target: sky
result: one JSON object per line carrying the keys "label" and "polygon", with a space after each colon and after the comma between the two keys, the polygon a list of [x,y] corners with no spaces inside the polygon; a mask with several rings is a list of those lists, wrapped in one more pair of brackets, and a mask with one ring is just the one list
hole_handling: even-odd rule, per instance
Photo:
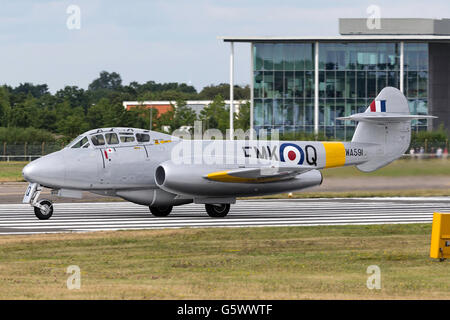
{"label": "sky", "polygon": [[[124,1],[104,0],[62,1],[28,0],[12,1],[0,0],[0,83],[15,86],[21,83],[48,84],[51,92],[55,92],[67,85],[74,85],[85,88],[104,70],[121,74],[124,85],[134,80],[143,83],[150,80],[158,82],[185,82],[200,90],[205,86],[229,81],[230,45],[220,40],[218,36],[338,36],[338,18],[355,18],[368,17],[367,8],[372,5],[380,6],[382,18],[450,18],[450,0],[410,0],[382,1],[318,0],[312,1],[274,0],[184,0],[134,0]],[[250,44],[235,44],[235,83],[243,85],[250,82]],[[74,11],[68,11],[74,4],[80,10],[79,19],[74,18]]]}

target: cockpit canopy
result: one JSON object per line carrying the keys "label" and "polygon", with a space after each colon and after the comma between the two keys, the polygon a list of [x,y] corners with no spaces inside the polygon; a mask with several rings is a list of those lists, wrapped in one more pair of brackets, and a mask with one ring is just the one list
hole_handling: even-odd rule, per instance
{"label": "cockpit canopy", "polygon": [[114,147],[144,144],[150,143],[151,137],[151,131],[142,129],[124,128],[111,128],[107,129],[97,129],[86,132],[79,136],[66,146],[66,148],[84,148],[103,147],[110,146]]}

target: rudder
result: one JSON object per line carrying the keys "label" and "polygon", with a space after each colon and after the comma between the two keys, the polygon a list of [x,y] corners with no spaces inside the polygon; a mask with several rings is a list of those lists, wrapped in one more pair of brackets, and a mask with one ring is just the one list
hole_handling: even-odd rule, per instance
{"label": "rudder", "polygon": [[353,120],[359,121],[351,142],[376,144],[375,149],[375,154],[367,162],[357,165],[358,169],[365,172],[370,172],[387,165],[401,156],[406,152],[409,147],[411,138],[410,112],[407,99],[398,89],[391,87],[385,87],[379,94],[373,102],[369,106],[363,114],[359,114],[359,118],[354,116]]}

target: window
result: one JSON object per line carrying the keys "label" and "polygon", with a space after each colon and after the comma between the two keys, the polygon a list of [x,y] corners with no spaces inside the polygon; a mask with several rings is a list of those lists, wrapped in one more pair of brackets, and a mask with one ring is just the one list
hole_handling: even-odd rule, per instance
{"label": "window", "polygon": [[115,144],[119,144],[119,140],[117,134],[115,133],[107,133],[106,135],[105,133],[106,141],[109,145]]}
{"label": "window", "polygon": [[120,135],[120,141],[124,143],[128,143],[133,142],[135,141],[135,137],[132,135]]}
{"label": "window", "polygon": [[257,98],[262,98],[263,96],[262,90],[263,80],[263,73],[260,71],[258,71],[254,73],[254,97]]}
{"label": "window", "polygon": [[305,70],[305,63],[307,54],[306,52],[307,48],[305,47],[308,45],[300,44],[296,44],[294,48],[294,59],[293,57],[294,63],[294,67],[296,71],[301,71]]}
{"label": "window", "polygon": [[346,96],[346,89],[345,84],[346,86],[345,77],[345,71],[336,71],[336,77],[335,88],[336,98],[342,98]]}
{"label": "window", "polygon": [[275,72],[274,73],[274,92],[273,90],[274,96],[272,97],[277,98],[282,98],[284,89],[283,88],[283,78],[284,76],[282,71],[277,71]]}
{"label": "window", "polygon": [[273,102],[273,124],[276,125],[283,125],[283,100],[281,99],[275,99]]}
{"label": "window", "polygon": [[70,142],[66,147],[66,148],[70,148],[79,141],[80,138],[81,140],[82,135],[79,136]]}
{"label": "window", "polygon": [[255,126],[262,126],[264,122],[264,115],[263,104],[261,99],[255,99],[254,102],[254,122]]}
{"label": "window", "polygon": [[303,99],[298,99],[294,100],[294,121],[296,126],[301,127],[299,126],[303,127],[304,123],[304,112]]}
{"label": "window", "polygon": [[273,91],[274,85],[273,72],[271,71],[267,72],[264,72],[263,77],[264,75],[263,93],[263,97],[266,98],[273,98],[274,93]]}
{"label": "window", "polygon": [[326,83],[325,87],[326,91],[326,97],[330,98],[334,98],[335,96],[335,90],[336,80],[336,76],[334,71],[327,71],[325,74],[326,80],[325,84]]}
{"label": "window", "polygon": [[150,140],[150,136],[149,134],[145,134],[137,133],[136,136],[137,141],[140,142],[149,142]]}
{"label": "window", "polygon": [[285,125],[292,126],[294,125],[294,116],[293,103],[293,99],[286,99],[285,101],[285,105],[283,111],[284,126]]}
{"label": "window", "polygon": [[[400,42],[356,42],[329,41],[319,43],[319,114],[320,132],[330,134],[335,138],[351,137],[356,123],[348,121],[335,121],[336,117],[364,111],[382,89],[387,86],[399,87],[400,75]],[[315,43],[284,43],[276,41],[272,43],[254,43],[254,70],[253,74],[254,94],[254,125],[257,130],[264,128],[270,130],[280,128],[282,132],[294,131],[313,132],[314,125],[315,62]],[[422,112],[427,113],[429,76],[428,55],[428,44],[405,41],[404,48],[404,91],[409,100],[418,104],[419,99]]]}
{"label": "window", "polygon": [[98,135],[91,136],[91,140],[94,146],[105,145],[105,140],[103,135],[101,134],[96,134]]}
{"label": "window", "polygon": [[367,72],[367,97],[370,98],[374,98],[377,96],[376,83],[376,72],[372,71],[368,71],[370,72]]}
{"label": "window", "polygon": [[79,140],[79,141],[74,144],[73,144],[71,148],[81,148],[81,147],[85,148],[89,147],[89,142],[87,137],[83,137],[83,138]]}
{"label": "window", "polygon": [[265,99],[264,104],[264,125],[269,126],[273,125],[272,124],[273,108],[273,104],[272,100],[268,99]]}
{"label": "window", "polygon": [[284,70],[284,44],[278,44],[275,44],[273,50],[273,66],[274,70]]}
{"label": "window", "polygon": [[265,45],[261,46],[261,55],[263,59],[263,66],[264,70],[273,70],[273,44],[263,44]]}
{"label": "window", "polygon": [[295,84],[294,82],[294,94],[295,98],[303,98],[304,96],[304,86],[305,80],[304,71],[296,71],[294,75],[295,79],[294,77]]}
{"label": "window", "polygon": [[260,51],[260,47],[257,43],[254,47],[254,65],[255,71],[258,70],[262,70],[263,68],[263,58]]}
{"label": "window", "polygon": [[355,98],[356,96],[356,72],[354,71],[348,71],[346,72],[346,76],[345,83],[346,81],[345,97],[348,98]]}

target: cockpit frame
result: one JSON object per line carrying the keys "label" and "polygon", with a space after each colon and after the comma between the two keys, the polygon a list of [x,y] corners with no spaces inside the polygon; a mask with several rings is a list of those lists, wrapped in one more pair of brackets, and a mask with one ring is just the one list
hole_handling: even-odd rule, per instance
{"label": "cockpit frame", "polygon": [[151,133],[149,130],[128,128],[108,128],[106,129],[97,129],[86,132],[79,136],[66,146],[66,148],[102,148],[127,146],[138,145],[151,144]]}

